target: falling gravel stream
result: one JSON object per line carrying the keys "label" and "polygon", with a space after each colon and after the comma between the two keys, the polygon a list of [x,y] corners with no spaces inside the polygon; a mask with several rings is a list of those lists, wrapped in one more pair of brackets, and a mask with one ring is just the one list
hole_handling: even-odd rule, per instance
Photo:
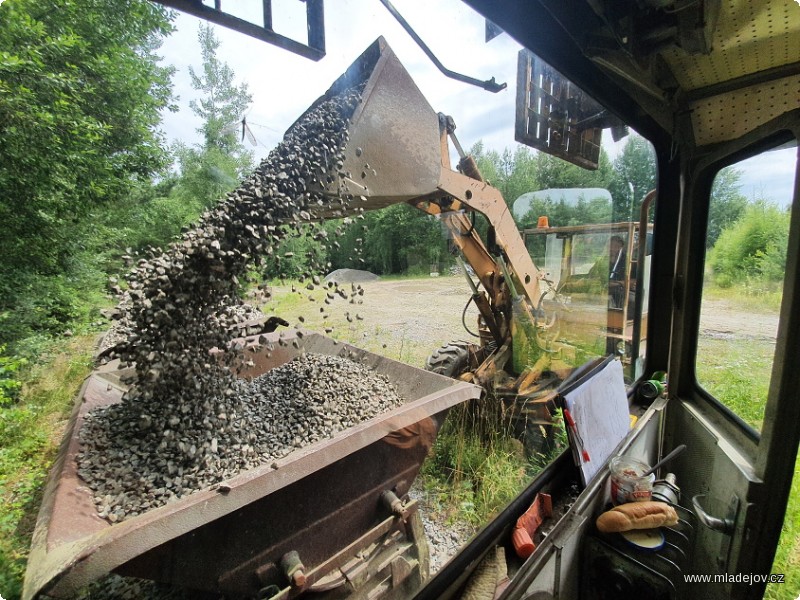
{"label": "falling gravel stream", "polygon": [[[217,204],[165,251],[152,250],[127,276],[129,300],[120,308],[130,331],[115,351],[123,363],[135,366],[135,376],[122,402],[90,413],[80,433],[83,450],[78,457],[79,473],[93,491],[99,515],[114,523],[207,487],[245,470],[275,459],[397,406],[402,400],[387,379],[346,359],[307,354],[250,382],[235,379],[234,371],[243,349],[230,346],[230,337],[242,311],[231,310],[248,269],[274,253],[281,240],[316,220],[316,211],[340,215],[353,199],[346,194],[322,195],[321,188],[335,188],[346,175],[342,170],[348,120],[360,99],[360,89],[349,89],[316,105],[295,123],[281,142],[242,185]],[[312,234],[324,240],[324,230],[312,226]],[[322,282],[315,274],[308,285],[310,289]],[[331,292],[348,295],[333,284]]]}

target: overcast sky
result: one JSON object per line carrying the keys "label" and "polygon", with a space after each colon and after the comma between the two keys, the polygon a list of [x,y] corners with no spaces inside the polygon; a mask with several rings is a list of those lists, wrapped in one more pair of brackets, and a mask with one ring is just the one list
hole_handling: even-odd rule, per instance
{"label": "overcast sky", "polygon": [[[238,82],[246,82],[253,96],[253,104],[246,117],[257,140],[256,159],[262,158],[278,143],[283,133],[378,36],[384,36],[435,111],[451,115],[457,124],[456,134],[465,150],[481,139],[488,148],[500,151],[518,147],[513,138],[518,44],[504,34],[485,44],[483,18],[458,0],[393,0],[394,5],[448,69],[482,80],[492,78],[508,84],[508,88],[496,94],[446,78],[437,69],[378,0],[330,0],[325,5],[326,57],[316,62],[222,27],[215,27],[221,45],[217,56],[234,70]],[[200,19],[180,13],[175,23],[177,30],[161,47],[164,61],[175,66],[174,89],[181,112],[165,114],[164,129],[170,141],[199,142],[196,130],[200,123],[188,108],[188,103],[197,93],[191,88],[188,70],[189,64],[199,69],[201,62],[197,35]],[[765,196],[785,205],[792,195],[796,149],[788,149],[752,159],[745,165],[742,192],[749,197]],[[274,31],[305,43],[305,4],[297,0],[273,0]],[[224,2],[223,7],[248,20],[259,22],[261,0],[240,0]],[[624,141],[614,145],[606,131],[603,145],[613,158]]]}

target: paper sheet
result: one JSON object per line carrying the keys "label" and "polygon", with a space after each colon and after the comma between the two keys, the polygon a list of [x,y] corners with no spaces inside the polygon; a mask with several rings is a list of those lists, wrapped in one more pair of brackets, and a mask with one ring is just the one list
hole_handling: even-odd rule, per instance
{"label": "paper sheet", "polygon": [[[569,438],[580,466],[583,484],[586,485],[597,473],[629,430],[630,422],[627,398],[621,361],[611,359],[594,372],[579,380],[567,391],[562,392],[565,407],[572,415],[582,446],[572,431],[568,430]],[[589,461],[584,460],[582,454],[584,450],[588,453]]]}

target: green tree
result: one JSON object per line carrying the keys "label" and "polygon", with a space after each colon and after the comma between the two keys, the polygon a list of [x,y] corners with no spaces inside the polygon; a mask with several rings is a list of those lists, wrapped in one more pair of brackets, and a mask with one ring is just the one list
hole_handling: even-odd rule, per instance
{"label": "green tree", "polygon": [[215,35],[214,30],[208,22],[199,26],[198,36],[202,58],[202,73],[198,74],[193,67],[189,67],[193,88],[201,92],[203,97],[190,101],[190,106],[195,114],[205,121],[198,131],[204,135],[204,148],[216,147],[231,155],[241,154],[243,149],[237,138],[237,130],[230,128],[231,124],[238,122],[243,116],[252,101],[252,96],[249,92],[247,84],[243,83],[237,86],[234,81],[235,75],[231,67],[217,58],[217,52],[221,44]]}
{"label": "green tree", "polygon": [[[508,149],[500,152],[485,149],[482,142],[477,142],[471,150],[486,180],[500,190],[509,208],[523,194],[544,189],[583,188],[607,188],[614,177],[612,165],[606,153],[601,151],[598,169],[588,170],[542,152],[533,152],[521,144],[513,153]],[[570,206],[556,198],[536,200],[531,210],[520,222],[520,226],[532,226],[540,215],[547,215],[553,224],[563,225],[605,222],[610,221],[610,210],[605,201],[587,195],[580,200],[577,206]]]}
{"label": "green tree", "polygon": [[[609,222],[611,218],[611,207],[605,197],[596,197],[587,191],[578,197],[577,203],[567,204],[558,193],[535,199],[529,211],[519,220],[522,227],[534,227],[539,216],[548,216],[550,226],[567,226]],[[607,189],[613,177],[613,169],[606,153],[601,150],[597,170],[588,170],[553,156],[540,152],[536,156],[534,165],[541,190],[552,189],[594,188]]]}
{"label": "green tree", "polygon": [[233,69],[218,58],[217,54],[220,44],[211,25],[206,23],[199,26],[198,38],[201,50],[202,66],[199,74],[193,67],[189,68],[193,88],[200,93],[200,97],[190,101],[190,109],[204,121],[197,131],[203,135],[203,143],[192,147],[181,144],[176,144],[176,152],[179,162],[181,176],[177,192],[202,201],[207,207],[236,186],[238,182],[253,169],[253,153],[245,149],[240,139],[241,131],[239,124],[253,99],[246,83],[236,84]]}
{"label": "green tree", "polygon": [[611,163],[606,153],[601,149],[597,170],[588,170],[564,160],[541,152],[537,153],[535,163],[536,178],[539,183],[541,189],[582,188],[600,188],[607,189],[613,176]]}
{"label": "green tree", "polygon": [[278,277],[293,277],[297,278],[320,273],[326,270],[329,253],[324,238],[320,237],[320,232],[328,231],[326,225],[312,224],[283,226],[284,236],[271,255],[263,259],[262,271],[266,279]]}
{"label": "green tree", "polygon": [[733,224],[741,217],[747,206],[747,198],[739,192],[742,172],[738,169],[732,166],[721,170],[716,176],[712,187],[707,230],[706,248],[712,248],[719,238],[723,230]]}
{"label": "green tree", "polygon": [[118,274],[124,267],[123,255],[142,251],[149,247],[162,247],[169,243],[182,229],[195,221],[205,208],[198,200],[181,196],[173,192],[176,185],[176,175],[171,175],[157,183],[139,186],[112,204],[97,208],[76,234],[82,241],[81,263],[93,265],[97,269],[96,279],[99,285],[103,285],[107,274]]}
{"label": "green tree", "polygon": [[500,162],[499,154],[495,151],[486,149],[482,140],[479,140],[470,148],[469,153],[475,160],[484,179],[493,185],[495,181],[499,180]]}
{"label": "green tree", "polygon": [[526,146],[518,146],[513,153],[507,147],[501,154],[494,150],[486,150],[481,140],[472,147],[470,153],[475,159],[485,180],[500,191],[509,208],[522,193],[538,189],[536,170],[536,157]]}
{"label": "green tree", "polygon": [[439,220],[407,204],[400,204],[364,214],[364,219],[329,222],[326,227],[331,240],[330,259],[333,268],[353,268],[369,270],[378,274],[394,274],[410,272],[428,272],[434,266],[447,266],[441,263],[447,258],[447,237]]}
{"label": "green tree", "polygon": [[761,200],[747,206],[740,219],[722,231],[717,242],[709,254],[709,262],[718,284],[725,287],[733,283],[756,279],[764,281],[780,282],[784,278],[788,240],[790,213],[769,202]]}
{"label": "green tree", "polygon": [[549,195],[542,198],[534,198],[531,204],[531,208],[518,220],[521,228],[535,227],[540,216],[548,216],[549,226],[570,226],[611,222],[612,208],[606,197],[595,197],[585,194],[580,196],[575,204],[568,204],[562,197],[554,198]]}
{"label": "green tree", "polygon": [[655,188],[656,180],[656,165],[655,154],[651,144],[645,138],[632,133],[628,138],[619,156],[614,160],[613,167],[614,174],[608,188],[612,195],[614,208],[612,217],[616,221],[622,221],[639,220],[639,213],[642,202],[646,194]]}
{"label": "green tree", "polygon": [[146,181],[169,162],[158,130],[160,111],[170,105],[170,69],[159,66],[156,52],[160,39],[172,29],[166,9],[145,0],[88,0],[80,3],[63,0],[11,0],[0,5],[0,170],[0,250],[0,339],[11,340],[35,329],[55,330],[76,313],[70,289],[75,290],[75,256],[82,243],[75,228],[94,209],[124,196],[139,182]]}

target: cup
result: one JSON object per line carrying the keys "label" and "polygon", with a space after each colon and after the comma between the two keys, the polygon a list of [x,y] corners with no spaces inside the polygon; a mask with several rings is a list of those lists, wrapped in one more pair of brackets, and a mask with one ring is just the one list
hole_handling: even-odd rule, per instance
{"label": "cup", "polygon": [[649,469],[649,465],[637,460],[623,456],[613,457],[610,463],[610,497],[612,504],[617,505],[630,502],[649,501],[652,497],[652,489],[656,474],[644,475]]}

